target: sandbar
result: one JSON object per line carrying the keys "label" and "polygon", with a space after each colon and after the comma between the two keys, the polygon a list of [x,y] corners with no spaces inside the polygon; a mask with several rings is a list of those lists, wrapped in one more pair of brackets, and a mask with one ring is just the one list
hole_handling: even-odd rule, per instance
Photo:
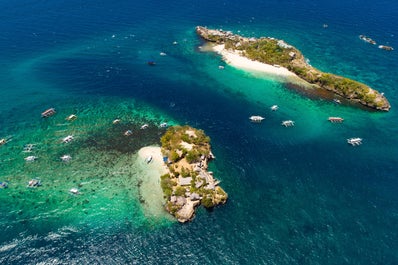
{"label": "sandbar", "polygon": [[[163,205],[164,203],[163,192],[160,185],[160,176],[167,173],[168,169],[163,161],[163,157],[161,153],[161,148],[156,146],[148,146],[140,149],[138,153],[136,164],[141,170],[140,179],[142,180],[142,184],[140,186],[140,195],[143,202],[143,206],[144,214],[148,217],[165,217],[170,219],[168,214],[165,210]],[[146,160],[149,156],[153,156],[151,162],[148,164]]]}

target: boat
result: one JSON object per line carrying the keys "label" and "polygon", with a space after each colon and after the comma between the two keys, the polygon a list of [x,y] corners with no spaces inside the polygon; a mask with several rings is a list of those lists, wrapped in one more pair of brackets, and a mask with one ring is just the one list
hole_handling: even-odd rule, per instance
{"label": "boat", "polygon": [[72,188],[68,191],[72,194],[77,195],[79,194],[79,190],[76,188]]}
{"label": "boat", "polygon": [[147,124],[145,124],[141,126],[140,129],[146,129],[150,126]]}
{"label": "boat", "polygon": [[68,121],[73,121],[77,119],[77,116],[74,114],[69,115],[66,119]]}
{"label": "boat", "polygon": [[8,183],[4,182],[0,182],[0,189],[3,189],[8,188]]}
{"label": "boat", "polygon": [[23,159],[28,162],[33,162],[37,159],[39,158],[35,156],[29,156]]}
{"label": "boat", "polygon": [[41,181],[38,179],[31,179],[28,183],[28,187],[36,187],[41,186]]}
{"label": "boat", "polygon": [[126,136],[128,136],[132,135],[132,131],[130,130],[128,130],[124,132],[125,137]]}
{"label": "boat", "polygon": [[333,99],[333,102],[337,104],[341,104],[341,101],[338,99]]}
{"label": "boat", "polygon": [[344,121],[344,119],[340,117],[329,117],[328,120],[332,123],[340,123]]}
{"label": "boat", "polygon": [[264,117],[256,115],[252,116],[250,116],[249,119],[253,122],[260,122],[265,119]]}
{"label": "boat", "polygon": [[165,122],[164,122],[159,125],[161,128],[165,128],[169,125]]}
{"label": "boat", "polygon": [[219,69],[222,70],[226,67],[223,66],[222,65],[218,66]]}
{"label": "boat", "polygon": [[145,160],[148,165],[152,160],[153,158],[151,154],[150,156],[148,156]]}
{"label": "boat", "polygon": [[68,162],[73,158],[69,155],[64,155],[61,157],[59,158],[64,162]]}
{"label": "boat", "polygon": [[69,143],[69,142],[73,141],[74,137],[71,135],[69,135],[61,140],[63,141],[61,142],[65,143]]}
{"label": "boat", "polygon": [[376,42],[372,39],[371,38],[364,35],[359,35],[359,38],[364,41],[371,44],[376,45]]}
{"label": "boat", "polygon": [[1,139],[0,140],[0,146],[6,144],[7,142],[8,141],[4,138],[3,138]]}
{"label": "boat", "polygon": [[160,52],[160,56],[165,56],[168,55],[164,52]]}
{"label": "boat", "polygon": [[352,145],[353,146],[357,146],[362,144],[362,138],[361,138],[355,137],[357,138],[351,138],[347,139],[347,143]]}
{"label": "boat", "polygon": [[120,119],[116,119],[112,121],[112,124],[118,124],[122,121]]}
{"label": "boat", "polygon": [[393,47],[384,45],[379,45],[378,48],[389,51],[393,51],[395,49]]}
{"label": "boat", "polygon": [[35,148],[36,145],[34,144],[26,144],[23,149],[23,152],[32,152]]}
{"label": "boat", "polygon": [[46,118],[54,115],[56,112],[54,108],[49,108],[51,109],[48,109],[43,112],[42,112],[41,116],[44,118]]}
{"label": "boat", "polygon": [[279,109],[278,105],[274,105],[269,108],[273,111],[275,111]]}
{"label": "boat", "polygon": [[294,126],[294,121],[290,120],[284,120],[286,121],[282,121],[281,125],[286,126],[284,127],[289,127]]}
{"label": "boat", "polygon": [[148,61],[147,64],[151,66],[155,66],[156,64],[156,62],[154,61]]}

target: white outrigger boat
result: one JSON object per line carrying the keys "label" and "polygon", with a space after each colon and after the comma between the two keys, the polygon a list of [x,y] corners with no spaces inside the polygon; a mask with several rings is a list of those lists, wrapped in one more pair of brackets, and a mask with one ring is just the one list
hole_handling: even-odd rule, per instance
{"label": "white outrigger boat", "polygon": [[42,118],[47,118],[54,115],[56,112],[55,108],[52,108],[48,109],[41,113]]}
{"label": "white outrigger boat", "polygon": [[59,158],[64,162],[68,162],[73,158],[69,155],[64,155],[61,157]]}
{"label": "white outrigger boat", "polygon": [[274,105],[269,108],[273,111],[275,111],[279,109],[278,105]]}
{"label": "white outrigger boat", "polygon": [[290,120],[285,120],[287,121],[282,121],[281,125],[286,126],[284,127],[289,127],[294,126],[294,121]]}
{"label": "white outrigger boat", "polygon": [[72,188],[68,191],[72,194],[77,195],[80,193],[78,189],[76,188]]}
{"label": "white outrigger boat", "polygon": [[332,123],[340,123],[344,121],[344,119],[340,117],[329,117],[328,120]]}
{"label": "white outrigger boat", "polygon": [[167,122],[164,122],[160,124],[161,129],[162,128],[166,128],[168,126]]}
{"label": "white outrigger boat", "polygon": [[35,156],[29,156],[23,159],[28,162],[33,162],[37,159],[39,158]]}
{"label": "white outrigger boat", "polygon": [[74,114],[72,114],[65,118],[67,121],[73,121],[77,119],[77,116]]}
{"label": "white outrigger boat", "polygon": [[74,137],[72,135],[68,135],[68,136],[62,139],[63,144],[64,143],[68,143],[74,140]]}
{"label": "white outrigger boat", "polygon": [[253,122],[260,122],[265,119],[264,117],[256,115],[252,116],[248,118]]}
{"label": "white outrigger boat", "polygon": [[362,138],[361,138],[355,137],[357,138],[351,138],[347,139],[347,143],[352,145],[353,146],[357,146],[362,144]]}
{"label": "white outrigger boat", "polygon": [[152,155],[151,155],[147,157],[145,161],[146,161],[147,165],[148,164],[152,161],[153,158]]}
{"label": "white outrigger boat", "polygon": [[150,126],[147,124],[145,124],[141,126],[140,129],[146,129]]}

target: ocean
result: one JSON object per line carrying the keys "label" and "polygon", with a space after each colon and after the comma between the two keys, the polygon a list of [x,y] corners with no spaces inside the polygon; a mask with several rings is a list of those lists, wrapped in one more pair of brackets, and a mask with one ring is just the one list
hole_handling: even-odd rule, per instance
{"label": "ocean", "polygon": [[[311,0],[186,1],[82,0],[56,1],[0,1],[2,22],[0,26],[0,92],[0,137],[10,140],[0,147],[0,181],[8,183],[8,189],[0,189],[0,264],[398,264],[398,174],[398,137],[397,51],[389,52],[376,48],[380,44],[398,48],[398,2],[390,0],[315,1]],[[209,167],[229,195],[228,203],[209,211],[199,207],[193,221],[180,225],[164,211],[147,213],[148,202],[141,197],[146,171],[145,164],[137,162],[137,152],[142,146],[160,145],[159,138],[165,130],[157,125],[163,123],[195,126],[210,136],[215,159]],[[333,102],[292,88],[272,77],[243,71],[229,66],[215,53],[201,51],[202,40],[194,33],[197,25],[231,30],[245,36],[269,36],[284,40],[302,51],[313,67],[355,79],[385,93],[391,104],[390,112],[377,112]],[[347,145],[346,138],[361,137],[364,144],[355,147]],[[53,106],[58,112],[48,119],[41,118],[41,112]],[[263,115],[266,119],[258,125],[249,121],[250,115]],[[42,187],[26,188],[31,178],[41,179]],[[327,121],[328,116],[342,116],[343,124],[332,124]],[[377,41],[375,46],[358,39],[360,33]],[[295,127],[284,128],[281,121],[295,120]],[[74,135],[74,141],[68,144],[61,143],[66,135]],[[73,159],[65,164],[59,158],[67,153]],[[23,160],[29,155],[37,156],[37,160],[30,163]],[[26,144],[33,144],[32,153],[23,152]],[[70,188],[79,188],[80,195],[69,194]],[[72,113],[79,117],[74,121],[64,120]],[[123,131],[133,130],[133,137],[124,137]],[[280,107],[278,111],[269,110],[274,103]],[[138,128],[146,123],[150,126],[146,131]],[[116,117],[122,120],[120,124],[111,124]],[[156,61],[156,66],[148,66],[147,61]]]}

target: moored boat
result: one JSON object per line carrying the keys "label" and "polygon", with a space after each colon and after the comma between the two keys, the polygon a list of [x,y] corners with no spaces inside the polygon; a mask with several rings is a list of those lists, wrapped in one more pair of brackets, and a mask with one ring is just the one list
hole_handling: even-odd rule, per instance
{"label": "moored boat", "polygon": [[269,108],[273,111],[275,111],[279,109],[278,105],[274,105]]}
{"label": "moored boat", "polygon": [[376,42],[372,39],[371,38],[364,35],[359,35],[359,38],[364,41],[371,44],[376,45]]}
{"label": "moored boat", "polygon": [[73,121],[77,119],[77,116],[74,114],[69,115],[66,119],[68,121]]}
{"label": "moored boat", "polygon": [[264,117],[256,115],[252,116],[250,116],[249,119],[253,122],[260,122],[265,119]]}
{"label": "moored boat", "polygon": [[152,160],[153,158],[151,154],[150,156],[148,156],[145,160],[148,165]]}
{"label": "moored boat", "polygon": [[328,120],[332,123],[340,123],[344,121],[344,119],[340,117],[329,117]]}
{"label": "moored boat", "polygon": [[64,162],[68,162],[73,158],[69,155],[64,155],[61,157],[59,158]]}
{"label": "moored boat", "polygon": [[36,187],[41,186],[41,181],[38,179],[31,179],[28,183],[28,187]]}
{"label": "moored boat", "polygon": [[72,194],[77,195],[79,194],[79,190],[76,188],[72,188],[68,191]]}
{"label": "moored boat", "polygon": [[285,126],[286,127],[290,127],[294,126],[294,121],[290,120],[284,120],[286,121],[282,121],[281,125]]}
{"label": "moored boat", "polygon": [[35,156],[29,156],[23,159],[28,162],[33,162],[37,159],[39,158]]}
{"label": "moored boat", "polygon": [[72,135],[68,135],[68,136],[62,139],[63,144],[64,143],[68,143],[74,140],[74,137]]}
{"label": "moored boat", "polygon": [[54,115],[56,112],[54,108],[49,108],[51,109],[48,109],[43,112],[42,112],[41,116],[44,118],[46,118]]}
{"label": "moored boat", "polygon": [[357,146],[362,144],[362,138],[354,137],[355,138],[351,138],[347,139],[347,143],[352,145],[353,146]]}
{"label": "moored boat", "polygon": [[384,45],[379,45],[378,48],[389,51],[393,51],[395,49],[393,47]]}

